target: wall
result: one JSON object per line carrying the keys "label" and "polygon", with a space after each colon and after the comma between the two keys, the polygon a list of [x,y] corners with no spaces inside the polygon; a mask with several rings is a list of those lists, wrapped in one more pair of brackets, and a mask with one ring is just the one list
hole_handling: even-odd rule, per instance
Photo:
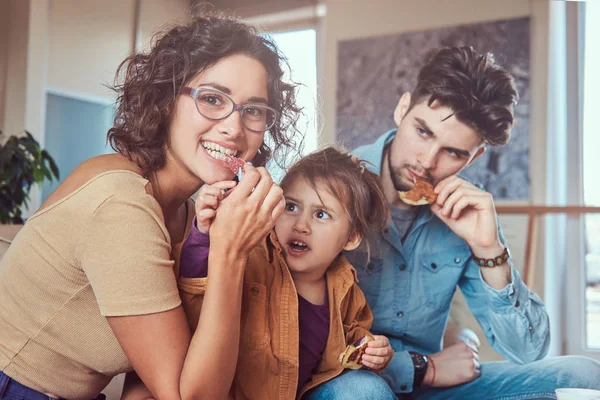
{"label": "wall", "polygon": [[112,84],[117,67],[134,50],[137,40],[138,47],[143,49],[156,29],[170,21],[185,21],[188,17],[188,0],[106,0],[100,1],[52,0],[49,15],[48,87],[57,92],[68,93],[93,100],[113,100],[114,94],[103,85]]}
{"label": "wall", "polygon": [[9,10],[10,2],[6,1],[0,1],[0,131],[4,131],[4,105],[5,103],[4,94],[6,79],[5,80],[8,58],[9,28]]}
{"label": "wall", "polygon": [[111,92],[102,85],[112,83],[116,68],[123,59],[132,52],[134,40],[135,0],[105,0],[101,1],[51,0],[49,15],[48,44],[48,87],[58,91],[108,99],[112,98]]}
{"label": "wall", "polygon": [[[0,127],[7,136],[22,134],[24,130],[29,131],[39,141],[43,143],[43,130],[45,103],[45,41],[47,29],[47,20],[48,0],[5,0],[2,6],[3,15],[0,20],[6,19],[0,31],[4,33],[0,38],[0,59],[4,60],[0,64],[0,114]],[[40,194],[39,187],[34,186],[30,193],[29,209],[24,210],[24,217],[28,216],[39,207]]]}
{"label": "wall", "polygon": [[[112,149],[106,142],[106,135],[114,117],[114,105],[99,104],[57,95],[49,94],[47,98],[47,114],[45,130],[46,134],[45,149],[53,156],[59,169],[61,179],[65,178],[82,162],[89,158],[102,154],[112,153]],[[59,186],[59,181],[50,182],[46,181],[42,189],[42,202]]]}
{"label": "wall", "polygon": [[158,31],[174,22],[183,22],[189,19],[190,12],[188,8],[189,0],[142,0],[139,18],[139,45],[141,49],[147,49],[153,34]]}
{"label": "wall", "polygon": [[17,134],[24,129],[25,120],[25,116],[27,56],[27,49],[29,18],[29,3],[26,1],[9,0],[5,5],[9,15],[7,27],[8,35],[7,33],[5,44],[7,62],[5,67],[4,96],[4,114],[3,118],[4,130],[7,135]]}
{"label": "wall", "polygon": [[[227,11],[244,18],[253,17],[257,16],[258,17],[268,14],[277,13],[281,12],[285,13],[289,10],[313,5],[317,3],[317,0],[213,0],[209,2],[218,8]],[[202,6],[207,3],[205,0],[193,0],[192,2],[194,7]]]}

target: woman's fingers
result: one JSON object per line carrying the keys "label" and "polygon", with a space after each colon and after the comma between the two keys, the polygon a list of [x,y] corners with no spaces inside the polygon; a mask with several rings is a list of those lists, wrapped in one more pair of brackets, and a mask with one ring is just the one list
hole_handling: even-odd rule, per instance
{"label": "woman's fingers", "polygon": [[276,223],[279,218],[285,209],[285,205],[286,203],[284,198],[283,195],[279,202],[272,211],[271,216],[273,222]]}
{"label": "woman's fingers", "polygon": [[275,183],[271,183],[271,186],[268,191],[262,203],[262,206],[265,211],[270,213],[280,202],[281,200],[285,201],[283,196],[283,192],[281,188]]}
{"label": "woman's fingers", "polygon": [[236,190],[232,191],[233,192],[231,196],[229,196],[232,200],[239,201],[248,197],[253,191],[261,179],[261,175],[258,170],[253,166],[248,163],[245,167],[245,170],[243,178],[237,185]]}
{"label": "woman's fingers", "polygon": [[263,203],[265,198],[269,192],[273,184],[272,178],[268,171],[264,167],[260,167],[256,169],[260,176],[260,180],[249,197],[255,201],[259,204]]}

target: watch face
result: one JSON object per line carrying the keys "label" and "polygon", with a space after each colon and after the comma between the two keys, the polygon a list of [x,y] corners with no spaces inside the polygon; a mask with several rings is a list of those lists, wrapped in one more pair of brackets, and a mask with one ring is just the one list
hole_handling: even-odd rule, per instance
{"label": "watch face", "polygon": [[425,356],[418,354],[413,354],[415,353],[411,354],[413,362],[415,368],[419,369],[423,369],[426,368],[427,364],[427,360],[426,360]]}

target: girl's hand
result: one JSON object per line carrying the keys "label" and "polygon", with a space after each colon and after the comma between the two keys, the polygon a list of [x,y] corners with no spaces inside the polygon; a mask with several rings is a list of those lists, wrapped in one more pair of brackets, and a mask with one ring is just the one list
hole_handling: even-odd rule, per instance
{"label": "girl's hand", "polygon": [[392,357],[394,353],[387,337],[380,335],[373,335],[374,341],[369,342],[362,357],[362,364],[367,367],[374,370],[382,369],[389,361]]}
{"label": "girl's hand", "polygon": [[230,191],[223,193],[224,190],[232,189],[237,183],[234,181],[221,181],[211,185],[207,184],[203,185],[200,189],[195,203],[196,223],[198,230],[204,233],[208,233],[213,219],[214,219],[220,201],[228,195]]}

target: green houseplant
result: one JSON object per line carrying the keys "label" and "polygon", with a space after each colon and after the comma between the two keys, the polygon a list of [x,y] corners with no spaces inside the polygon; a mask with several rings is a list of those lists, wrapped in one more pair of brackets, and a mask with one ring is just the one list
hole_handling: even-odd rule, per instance
{"label": "green houseplant", "polygon": [[34,183],[41,184],[46,178],[50,181],[59,178],[59,171],[53,158],[44,150],[30,133],[25,130],[25,136],[10,136],[0,148],[0,224],[21,224],[25,222],[22,217],[21,208],[29,199],[29,193]]}

